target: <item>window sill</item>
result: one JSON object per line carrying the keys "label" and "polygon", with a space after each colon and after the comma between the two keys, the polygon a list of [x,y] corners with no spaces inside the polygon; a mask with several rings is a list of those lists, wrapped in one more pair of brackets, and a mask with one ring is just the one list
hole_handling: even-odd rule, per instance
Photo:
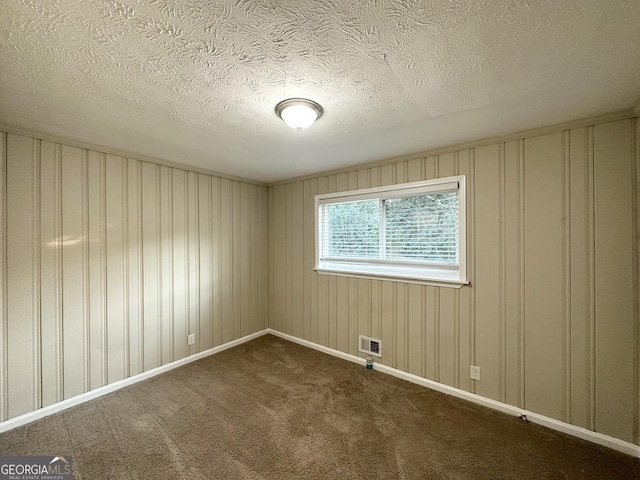
{"label": "window sill", "polygon": [[345,268],[317,267],[313,269],[319,274],[326,275],[360,278],[375,280],[380,280],[425,285],[459,289],[470,282],[453,278],[448,278],[444,275],[431,275],[419,276],[407,274],[394,274],[386,272],[364,271]]}

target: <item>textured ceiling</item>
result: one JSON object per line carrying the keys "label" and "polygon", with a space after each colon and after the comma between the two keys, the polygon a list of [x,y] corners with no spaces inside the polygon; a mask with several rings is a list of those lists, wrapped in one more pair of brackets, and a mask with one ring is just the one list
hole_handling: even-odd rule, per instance
{"label": "textured ceiling", "polygon": [[[271,181],[402,155],[632,107],[640,96],[640,2],[636,0],[552,0],[377,0],[215,1],[193,0],[6,0],[0,1],[0,122],[252,179]],[[326,112],[314,127],[300,133],[288,128],[274,115],[274,105],[284,98],[302,96],[318,101]]]}

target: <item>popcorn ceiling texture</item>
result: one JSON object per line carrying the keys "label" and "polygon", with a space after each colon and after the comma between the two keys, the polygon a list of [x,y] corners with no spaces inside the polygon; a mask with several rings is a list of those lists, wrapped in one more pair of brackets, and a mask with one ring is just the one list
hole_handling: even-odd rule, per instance
{"label": "popcorn ceiling texture", "polygon": [[[0,121],[88,142],[258,180],[269,181],[395,156],[631,107],[640,97],[640,1],[589,1],[380,0],[376,1],[310,0],[285,1],[123,0],[3,0],[0,5]],[[299,133],[285,127],[272,111],[279,100],[296,96],[309,97],[323,105],[326,113],[312,129]]]}

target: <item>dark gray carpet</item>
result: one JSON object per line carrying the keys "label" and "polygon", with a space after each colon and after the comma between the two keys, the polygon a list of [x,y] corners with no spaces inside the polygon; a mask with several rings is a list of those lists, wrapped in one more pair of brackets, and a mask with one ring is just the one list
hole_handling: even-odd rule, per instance
{"label": "dark gray carpet", "polygon": [[415,385],[274,337],[266,336],[17,429],[0,435],[1,455],[73,455],[74,478],[213,479],[217,478],[248,479],[393,479],[640,479],[640,460]]}

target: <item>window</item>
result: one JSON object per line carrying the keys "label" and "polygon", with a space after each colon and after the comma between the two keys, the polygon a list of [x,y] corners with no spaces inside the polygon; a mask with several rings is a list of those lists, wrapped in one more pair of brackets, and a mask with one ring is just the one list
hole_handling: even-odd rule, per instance
{"label": "window", "polygon": [[467,283],[465,259],[466,248],[465,227],[465,176],[456,176],[412,183],[319,195],[315,195],[316,221],[316,270],[321,273],[383,279],[459,287]]}

